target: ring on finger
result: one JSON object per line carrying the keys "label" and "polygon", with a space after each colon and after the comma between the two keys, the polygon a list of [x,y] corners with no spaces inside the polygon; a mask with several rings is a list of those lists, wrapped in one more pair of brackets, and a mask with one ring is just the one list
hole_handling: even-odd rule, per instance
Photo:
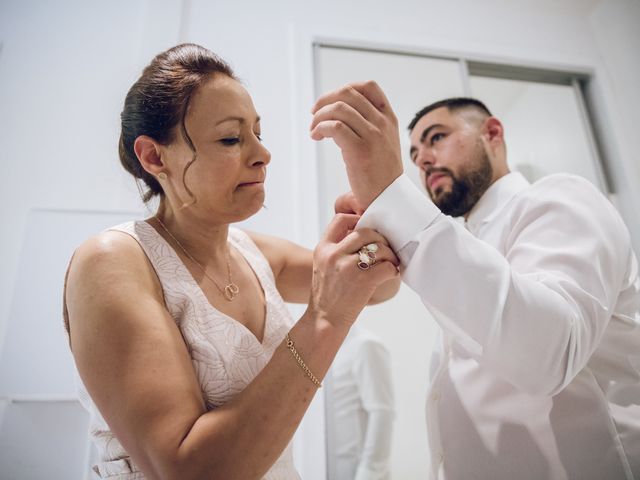
{"label": "ring on finger", "polygon": [[357,266],[362,270],[366,270],[376,263],[376,253],[378,249],[378,244],[372,243],[362,247],[358,253],[358,259]]}
{"label": "ring on finger", "polygon": [[361,260],[358,260],[357,265],[360,270],[365,270],[369,269],[372,264],[370,261],[370,260],[365,261]]}
{"label": "ring on finger", "polygon": [[379,246],[375,243],[370,243],[370,244],[363,246],[360,251],[364,253],[368,256],[373,260],[377,259],[376,258],[376,251],[377,253]]}

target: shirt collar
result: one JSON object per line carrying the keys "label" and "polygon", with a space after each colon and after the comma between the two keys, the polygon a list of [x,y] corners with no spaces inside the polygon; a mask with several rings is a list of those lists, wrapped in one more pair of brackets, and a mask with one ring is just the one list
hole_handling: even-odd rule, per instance
{"label": "shirt collar", "polygon": [[466,228],[475,234],[482,225],[489,222],[497,216],[500,212],[511,200],[517,194],[526,188],[530,185],[523,175],[517,172],[512,172],[503,176],[494,182],[481,197],[471,211],[465,222]]}

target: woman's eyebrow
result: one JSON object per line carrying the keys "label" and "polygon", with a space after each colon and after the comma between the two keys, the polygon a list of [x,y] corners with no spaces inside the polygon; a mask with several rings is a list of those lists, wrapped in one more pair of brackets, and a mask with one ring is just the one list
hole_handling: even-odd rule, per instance
{"label": "woman's eyebrow", "polygon": [[[241,123],[245,123],[245,118],[236,116],[230,116],[221,120],[215,124],[216,126],[222,123],[230,121],[237,121]],[[259,122],[260,120],[260,116],[256,116],[255,123]]]}

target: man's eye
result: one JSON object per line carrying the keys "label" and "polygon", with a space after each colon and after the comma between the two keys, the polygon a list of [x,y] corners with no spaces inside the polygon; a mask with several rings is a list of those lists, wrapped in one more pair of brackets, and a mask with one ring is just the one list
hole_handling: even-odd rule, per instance
{"label": "man's eye", "polygon": [[256,138],[261,142],[262,142],[262,137],[260,133],[255,133]]}
{"label": "man's eye", "polygon": [[224,145],[229,146],[236,145],[240,141],[239,137],[231,137],[227,138],[224,138],[219,141]]}
{"label": "man's eye", "polygon": [[436,133],[431,137],[430,144],[432,145],[442,139],[445,135],[442,133]]}

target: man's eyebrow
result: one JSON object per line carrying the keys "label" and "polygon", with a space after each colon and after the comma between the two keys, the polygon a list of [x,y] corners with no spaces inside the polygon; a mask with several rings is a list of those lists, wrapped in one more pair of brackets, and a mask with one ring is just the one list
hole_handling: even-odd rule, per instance
{"label": "man's eyebrow", "polygon": [[424,142],[424,141],[432,130],[438,127],[442,127],[444,125],[440,124],[435,124],[426,128],[422,133],[420,137],[420,143]]}
{"label": "man's eyebrow", "polygon": [[[419,143],[423,143],[429,134],[432,130],[438,127],[442,127],[444,125],[440,124],[435,124],[426,128],[422,133],[419,140]],[[410,149],[409,154],[410,152],[410,157],[417,151],[417,147],[411,145]]]}
{"label": "man's eyebrow", "polygon": [[[241,123],[245,123],[245,119],[242,117],[234,116],[230,116],[221,120],[215,124],[216,126],[225,122],[230,121],[237,121]],[[255,124],[256,123],[260,122],[260,116],[257,116],[255,120]]]}

